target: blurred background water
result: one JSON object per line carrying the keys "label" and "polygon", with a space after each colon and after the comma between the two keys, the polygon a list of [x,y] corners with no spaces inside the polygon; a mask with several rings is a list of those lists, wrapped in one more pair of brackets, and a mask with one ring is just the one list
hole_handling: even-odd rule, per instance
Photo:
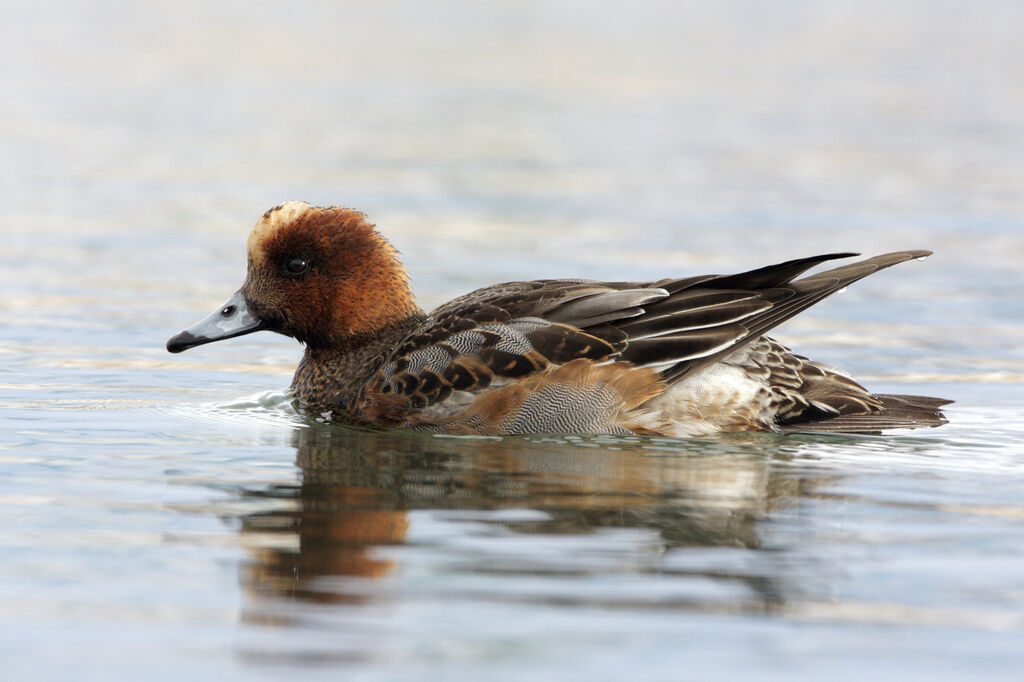
{"label": "blurred background water", "polygon": [[[1024,659],[1024,309],[1020,263],[1024,255],[1024,5],[950,1],[506,2],[13,2],[0,12],[0,358],[0,675],[5,679],[215,678],[474,679],[1016,679]],[[776,336],[803,353],[846,368],[877,390],[953,397],[945,428],[872,437],[744,435],[688,441],[572,438],[468,439],[346,430],[297,415],[283,396],[301,349],[285,338],[257,334],[169,357],[164,340],[219,305],[243,279],[245,235],[264,209],[289,198],[359,207],[401,249],[425,308],[492,281],[563,276],[618,279],[735,271],[820,252],[931,248],[937,255],[872,277],[785,325]]]}

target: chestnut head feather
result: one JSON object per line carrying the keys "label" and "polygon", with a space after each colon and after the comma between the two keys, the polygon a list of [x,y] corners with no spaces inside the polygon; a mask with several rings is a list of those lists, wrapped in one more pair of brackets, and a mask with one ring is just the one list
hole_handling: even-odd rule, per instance
{"label": "chestnut head feather", "polygon": [[248,239],[248,273],[241,291],[252,311],[270,329],[293,337],[313,347],[342,344],[349,338],[373,333],[419,312],[412,294],[406,270],[399,261],[397,252],[358,211],[340,207],[314,207],[304,202],[290,201],[267,211],[254,227]]}

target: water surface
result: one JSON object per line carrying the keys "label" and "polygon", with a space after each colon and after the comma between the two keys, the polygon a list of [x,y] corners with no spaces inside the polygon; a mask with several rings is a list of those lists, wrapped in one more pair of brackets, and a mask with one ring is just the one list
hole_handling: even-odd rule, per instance
{"label": "water surface", "polygon": [[[180,3],[160,10],[129,3],[15,3],[3,25],[0,191],[0,404],[0,670],[4,679],[243,679],[303,676],[354,679],[1015,679],[1024,660],[1024,321],[1019,264],[1024,258],[1024,65],[1017,36],[1023,12],[1011,4],[835,2],[587,4],[374,3]],[[937,255],[871,277],[783,326],[776,336],[805,354],[844,367],[877,391],[952,397],[947,427],[877,436],[737,435],[691,440],[549,437],[485,439],[358,431],[296,413],[284,393],[301,349],[289,340],[263,333],[168,356],[163,342],[222,302],[242,281],[247,228],[271,205],[292,198],[359,207],[401,248],[425,308],[492,281],[537,277],[648,278],[743,269],[818,252],[932,248]]]}

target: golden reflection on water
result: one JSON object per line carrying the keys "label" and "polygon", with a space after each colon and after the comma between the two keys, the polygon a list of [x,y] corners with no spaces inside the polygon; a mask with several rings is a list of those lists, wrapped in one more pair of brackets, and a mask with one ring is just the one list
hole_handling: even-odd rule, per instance
{"label": "golden reflection on water", "polygon": [[[489,512],[482,517],[515,535],[584,535],[611,528],[654,530],[658,555],[678,547],[760,548],[757,521],[770,512],[784,507],[809,490],[834,479],[826,474],[774,466],[775,456],[784,460],[805,444],[798,440],[735,437],[708,442],[634,439],[491,439],[438,437],[396,432],[365,432],[323,424],[297,430],[294,442],[303,482],[248,494],[293,499],[296,505],[243,517],[241,526],[242,542],[250,554],[241,579],[250,598],[243,616],[248,623],[285,624],[291,620],[267,605],[270,599],[326,604],[368,603],[376,593],[363,581],[344,578],[380,579],[398,572],[401,553],[379,553],[378,547],[406,544],[411,512],[418,510],[456,510]],[[716,569],[710,578],[747,582],[760,597],[740,607],[760,611],[777,606],[779,591],[763,584],[765,576],[729,575],[728,569]],[[765,455],[768,440],[776,444],[775,455]],[[531,568],[507,569],[510,573],[530,573]],[[503,516],[501,510],[531,511]]]}
{"label": "golden reflection on water", "polygon": [[[242,494],[262,510],[241,516],[239,542],[248,555],[239,568],[243,597],[240,620],[251,625],[308,632],[330,618],[339,632],[358,633],[365,622],[396,628],[395,614],[420,605],[436,617],[448,604],[499,611],[519,606],[644,611],[770,615],[803,623],[828,622],[1017,628],[1024,625],[1018,613],[988,605],[935,606],[846,589],[847,552],[920,541],[902,522],[890,532],[880,528],[843,530],[849,510],[879,507],[951,514],[951,523],[973,523],[972,518],[1019,517],[1019,505],[945,505],[910,497],[897,503],[867,497],[856,482],[873,468],[930,461],[937,439],[749,434],[696,441],[600,437],[473,438],[359,430],[309,422],[292,435],[301,482],[256,488]],[[855,469],[832,466],[838,452],[861,462]],[[260,662],[269,655],[258,648],[242,648],[245,658]],[[323,651],[352,646],[328,639]],[[867,570],[854,560],[850,570]]]}

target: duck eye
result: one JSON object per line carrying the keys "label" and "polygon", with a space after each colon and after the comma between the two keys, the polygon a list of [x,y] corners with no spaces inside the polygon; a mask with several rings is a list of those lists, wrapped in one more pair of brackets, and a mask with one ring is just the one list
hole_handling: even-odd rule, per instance
{"label": "duck eye", "polygon": [[288,275],[301,275],[306,271],[308,266],[306,260],[299,258],[293,258],[285,263],[285,269]]}

